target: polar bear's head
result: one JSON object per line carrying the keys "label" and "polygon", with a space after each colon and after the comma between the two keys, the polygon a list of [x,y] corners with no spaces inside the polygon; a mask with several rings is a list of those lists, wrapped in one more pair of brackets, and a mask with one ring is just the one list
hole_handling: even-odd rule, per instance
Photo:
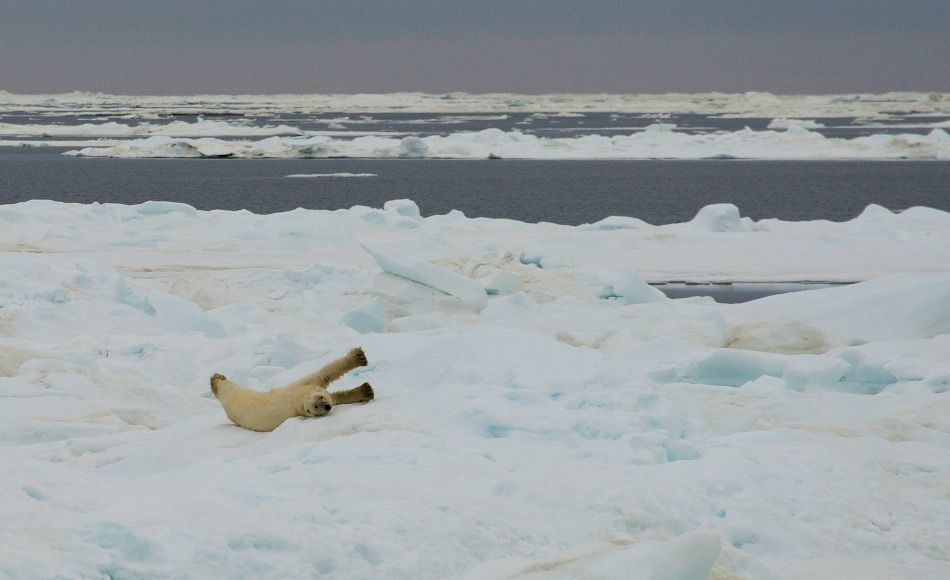
{"label": "polar bear's head", "polygon": [[303,402],[303,415],[309,417],[314,417],[326,415],[332,409],[332,400],[330,394],[324,389],[319,388],[305,395]]}

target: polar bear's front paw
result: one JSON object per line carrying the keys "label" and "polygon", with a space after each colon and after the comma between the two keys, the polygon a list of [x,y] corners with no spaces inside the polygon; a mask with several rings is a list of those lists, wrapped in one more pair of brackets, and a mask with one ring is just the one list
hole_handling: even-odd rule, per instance
{"label": "polar bear's front paw", "polygon": [[361,347],[357,347],[349,351],[349,355],[354,362],[359,366],[367,366],[368,364],[367,358],[364,352]]}
{"label": "polar bear's front paw", "polygon": [[372,386],[368,383],[364,383],[353,390],[360,396],[357,402],[367,402],[373,400],[375,395]]}

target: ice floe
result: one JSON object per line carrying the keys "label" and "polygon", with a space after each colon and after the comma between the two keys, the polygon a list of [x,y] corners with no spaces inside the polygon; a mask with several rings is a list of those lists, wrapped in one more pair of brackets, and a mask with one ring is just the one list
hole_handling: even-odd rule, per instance
{"label": "ice floe", "polygon": [[799,119],[775,118],[767,126],[768,129],[788,129],[794,127],[808,129],[814,129],[826,127],[824,124],[810,119]]}
{"label": "ice floe", "polygon": [[817,132],[794,126],[782,131],[755,131],[747,128],[739,131],[704,134],[692,134],[676,131],[675,124],[653,124],[637,134],[611,136],[591,135],[569,138],[548,138],[520,132],[492,129],[443,135],[392,137],[364,136],[351,139],[335,139],[325,136],[301,137],[273,137],[257,141],[226,141],[212,138],[186,139],[158,136],[128,141],[114,146],[90,147],[66,152],[75,156],[134,158],[163,157],[199,158],[218,157],[247,158],[319,158],[342,157],[378,158],[517,158],[540,159],[632,159],[655,158],[696,159],[709,158],[798,159],[950,159],[950,135],[944,129],[933,129],[927,134],[878,134],[847,139],[826,137]]}
{"label": "ice floe", "polygon": [[[200,211],[184,204],[156,201],[134,206],[36,201],[0,206],[0,557],[0,577],[507,578],[946,578],[950,568],[950,214],[925,207],[896,212],[874,205],[848,222],[751,220],[732,204],[710,205],[685,224],[654,225],[622,215],[579,227],[468,217],[458,212],[424,217],[419,205],[403,198],[375,207],[260,215],[244,211]],[[291,419],[269,434],[232,426],[208,390],[213,371],[261,391],[306,375],[360,343],[371,363],[338,382],[344,388],[371,381],[378,398],[367,405],[337,407],[324,419]],[[669,300],[647,282],[741,280],[849,280],[853,285],[780,295],[732,306],[703,298]]]}
{"label": "ice floe", "polygon": [[305,134],[299,128],[283,125],[276,126],[270,125],[259,126],[246,122],[221,121],[200,119],[194,122],[177,121],[161,124],[147,122],[134,125],[113,122],[97,123],[85,123],[73,125],[61,124],[24,124],[0,123],[0,136],[91,137],[132,137],[155,136],[182,137],[222,136],[237,137],[255,137]]}
{"label": "ice floe", "polygon": [[321,178],[325,177],[338,178],[369,177],[377,177],[377,174],[371,173],[362,173],[340,172],[335,173],[325,173],[303,174],[291,174],[284,176],[287,178]]}

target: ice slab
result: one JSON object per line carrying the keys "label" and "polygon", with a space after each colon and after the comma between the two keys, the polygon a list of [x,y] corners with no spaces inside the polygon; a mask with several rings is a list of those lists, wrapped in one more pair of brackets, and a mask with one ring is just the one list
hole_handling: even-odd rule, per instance
{"label": "ice slab", "polygon": [[456,297],[477,310],[484,308],[487,304],[487,296],[485,290],[474,280],[451,271],[417,259],[378,248],[373,248],[363,245],[364,249],[372,256],[383,270]]}

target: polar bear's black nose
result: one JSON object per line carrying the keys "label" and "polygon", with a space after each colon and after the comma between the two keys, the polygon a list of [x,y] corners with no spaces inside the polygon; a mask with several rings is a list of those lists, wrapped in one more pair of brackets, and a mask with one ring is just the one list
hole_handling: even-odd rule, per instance
{"label": "polar bear's black nose", "polygon": [[332,408],[330,404],[324,404],[324,410],[327,411],[331,410],[331,408]]}

